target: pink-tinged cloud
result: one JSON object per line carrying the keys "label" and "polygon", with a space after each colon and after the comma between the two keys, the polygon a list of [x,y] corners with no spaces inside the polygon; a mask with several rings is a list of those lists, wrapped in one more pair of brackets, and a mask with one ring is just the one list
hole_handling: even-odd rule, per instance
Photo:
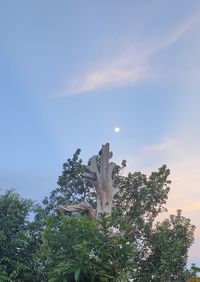
{"label": "pink-tinged cloud", "polygon": [[97,70],[95,70],[84,75],[81,79],[82,80],[75,81],[68,90],[72,93],[81,93],[91,91],[96,89],[100,89],[106,87],[122,86],[138,82],[146,76],[148,72],[146,67],[144,66],[127,66],[122,64],[122,65],[115,67],[111,65],[101,69]]}
{"label": "pink-tinged cloud", "polygon": [[60,96],[66,96],[84,93],[106,88],[118,87],[130,85],[133,85],[146,79],[152,76],[152,71],[148,61],[152,56],[161,50],[169,46],[180,39],[196,22],[198,18],[192,18],[187,21],[181,26],[168,33],[168,35],[164,36],[158,40],[155,40],[151,46],[145,43],[141,44],[145,47],[133,51],[130,47],[128,52],[127,49],[123,54],[117,57],[110,60],[101,60],[101,63],[96,63],[89,71],[85,71],[82,75],[73,79],[67,83],[67,86],[63,92]]}

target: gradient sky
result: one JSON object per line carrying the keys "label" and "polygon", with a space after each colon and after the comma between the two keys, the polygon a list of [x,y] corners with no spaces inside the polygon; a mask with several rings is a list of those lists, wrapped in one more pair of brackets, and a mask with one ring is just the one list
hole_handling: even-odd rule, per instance
{"label": "gradient sky", "polygon": [[[170,212],[174,213],[178,208],[182,209],[184,215],[191,218],[193,223],[197,226],[195,243],[190,252],[190,262],[200,262],[200,103],[200,0],[154,0],[150,1],[138,0],[102,0],[68,1],[64,0],[54,1],[49,0],[11,1],[1,0],[0,5],[0,130],[1,137],[0,154],[0,188],[4,190],[13,186],[22,197],[30,197],[35,200],[40,200],[56,186],[57,177],[61,173],[63,162],[72,155],[76,148],[82,148],[82,157],[85,161],[98,152],[102,144],[109,142],[114,155],[114,161],[119,162],[126,158],[128,162],[128,170],[148,173],[166,163],[171,170],[172,185],[167,206]],[[121,128],[119,133],[114,132],[115,125]]]}

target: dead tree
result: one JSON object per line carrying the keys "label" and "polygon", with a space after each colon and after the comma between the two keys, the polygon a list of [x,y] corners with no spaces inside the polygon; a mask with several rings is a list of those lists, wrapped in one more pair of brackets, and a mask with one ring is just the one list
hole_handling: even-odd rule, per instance
{"label": "dead tree", "polygon": [[99,163],[98,164],[98,159],[96,155],[90,158],[88,167],[87,165],[85,171],[82,176],[93,182],[96,192],[97,209],[95,211],[90,204],[86,203],[82,203],[74,205],[64,206],[66,205],[58,206],[57,209],[61,211],[71,211],[69,212],[83,211],[91,218],[98,217],[99,214],[104,213],[111,215],[113,203],[113,198],[115,194],[120,190],[113,187],[112,176],[115,165],[113,162],[109,163],[109,143],[102,146]]}

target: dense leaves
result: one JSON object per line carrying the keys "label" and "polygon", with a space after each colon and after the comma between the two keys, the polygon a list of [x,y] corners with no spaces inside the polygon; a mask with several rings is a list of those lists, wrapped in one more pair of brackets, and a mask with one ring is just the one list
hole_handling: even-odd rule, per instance
{"label": "dense leaves", "polygon": [[111,219],[104,215],[97,221],[93,221],[84,216],[80,217],[66,217],[62,215],[60,220],[56,220],[56,218],[51,216],[47,220],[47,225],[43,233],[43,243],[41,246],[41,258],[44,262],[45,270],[48,274],[48,281],[103,281],[121,281],[126,278],[131,267],[135,249],[135,244],[128,239],[121,235],[113,236],[112,232],[110,229],[112,225]]}
{"label": "dense leaves", "polygon": [[80,154],[80,149],[77,149],[73,155],[71,159],[69,159],[63,164],[63,168],[62,175],[58,177],[58,182],[57,180],[58,187],[51,192],[49,197],[46,197],[43,201],[45,208],[46,214],[50,213],[55,212],[55,207],[60,204],[66,204],[77,203],[86,201],[90,202],[94,195],[90,190],[91,184],[87,180],[82,177],[83,167],[82,161],[79,156]]}
{"label": "dense leaves", "polygon": [[181,210],[177,210],[177,215],[170,215],[170,219],[166,219],[162,222],[156,224],[156,227],[153,231],[149,240],[149,245],[151,252],[147,260],[143,262],[143,267],[148,269],[148,270],[154,277],[154,281],[160,281],[159,279],[164,272],[165,276],[169,278],[173,281],[185,281],[187,277],[186,265],[187,263],[187,252],[192,243],[194,239],[194,231],[195,227],[191,224],[190,220],[182,216]]}
{"label": "dense leaves", "polygon": [[30,281],[30,277],[33,271],[32,267],[33,253],[35,246],[31,236],[31,232],[32,228],[30,223],[27,218],[32,210],[33,203],[29,200],[23,199],[19,197],[19,195],[12,190],[8,190],[5,194],[0,196],[0,266],[0,281]]}
{"label": "dense leaves", "polygon": [[129,235],[134,238],[135,242],[137,242],[137,252],[134,258],[134,262],[138,269],[137,273],[141,274],[145,271],[142,267],[144,259],[148,257],[151,251],[149,243],[153,229],[153,224],[157,215],[161,212],[166,210],[165,205],[168,195],[170,182],[168,179],[170,172],[164,164],[157,172],[152,172],[149,177],[139,172],[130,173],[125,177],[118,172],[114,179],[115,183],[120,189],[120,193],[117,194],[115,198],[115,206],[113,210],[113,216],[117,225],[128,223],[130,230]]}

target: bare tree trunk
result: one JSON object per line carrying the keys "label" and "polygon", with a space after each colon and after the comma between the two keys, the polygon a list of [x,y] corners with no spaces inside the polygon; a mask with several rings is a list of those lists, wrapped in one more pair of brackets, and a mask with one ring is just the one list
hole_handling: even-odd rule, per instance
{"label": "bare tree trunk", "polygon": [[102,145],[102,148],[100,158],[100,166],[98,169],[97,160],[97,156],[94,156],[90,159],[89,164],[86,168],[88,172],[85,172],[87,173],[82,175],[87,178],[93,179],[96,192],[97,202],[97,218],[100,213],[106,213],[110,215],[111,215],[113,203],[113,196],[119,191],[118,189],[113,187],[112,180],[112,175],[115,164],[114,162],[109,163],[109,143]]}

